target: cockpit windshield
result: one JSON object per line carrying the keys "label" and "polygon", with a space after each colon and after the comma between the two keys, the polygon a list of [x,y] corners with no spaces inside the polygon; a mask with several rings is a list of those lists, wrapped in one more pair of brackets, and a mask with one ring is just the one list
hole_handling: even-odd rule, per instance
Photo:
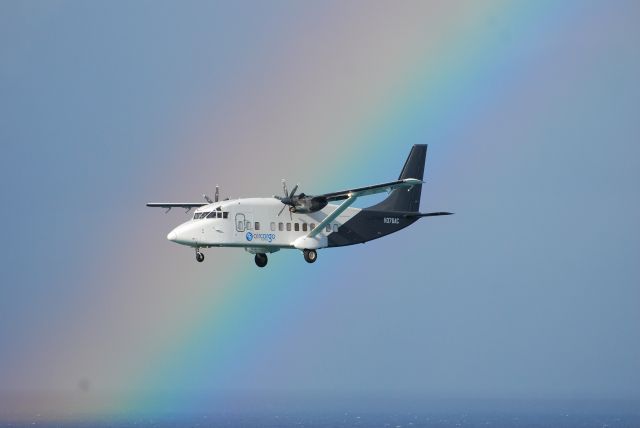
{"label": "cockpit windshield", "polygon": [[210,213],[208,212],[198,212],[200,213],[195,213],[193,219],[195,220],[204,218]]}

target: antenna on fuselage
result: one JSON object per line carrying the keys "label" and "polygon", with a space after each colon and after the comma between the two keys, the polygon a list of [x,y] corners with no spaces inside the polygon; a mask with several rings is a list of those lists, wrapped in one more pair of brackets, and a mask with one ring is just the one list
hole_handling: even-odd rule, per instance
{"label": "antenna on fuselage", "polygon": [[216,186],[215,194],[214,198],[215,202],[218,202],[219,200],[219,187],[217,184]]}
{"label": "antenna on fuselage", "polygon": [[213,202],[206,194],[204,194],[202,195],[206,202],[210,204]]}

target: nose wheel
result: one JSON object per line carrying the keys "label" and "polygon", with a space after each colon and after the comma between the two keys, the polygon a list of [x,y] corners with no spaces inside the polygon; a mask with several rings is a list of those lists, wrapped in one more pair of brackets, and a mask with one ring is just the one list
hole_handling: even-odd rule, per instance
{"label": "nose wheel", "polygon": [[205,257],[203,256],[205,255],[198,250],[196,250],[196,258],[197,262],[203,262]]}
{"label": "nose wheel", "polygon": [[255,259],[254,259],[257,266],[262,268],[266,266],[268,261],[267,255],[263,253],[259,253],[255,255]]}
{"label": "nose wheel", "polygon": [[303,252],[304,258],[306,262],[310,263],[314,263],[317,259],[317,252],[314,250],[305,249]]}

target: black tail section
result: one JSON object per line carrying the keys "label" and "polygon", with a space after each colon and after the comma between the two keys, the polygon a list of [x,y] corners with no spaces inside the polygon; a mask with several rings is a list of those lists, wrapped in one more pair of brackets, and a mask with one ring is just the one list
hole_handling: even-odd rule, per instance
{"label": "black tail section", "polygon": [[[421,193],[421,185],[415,185],[409,190],[401,188],[393,190],[385,200],[369,208],[370,210],[389,211],[418,212],[420,203]],[[420,145],[413,146],[400,174],[399,179],[413,178],[422,180],[424,172],[427,149],[427,145]]]}

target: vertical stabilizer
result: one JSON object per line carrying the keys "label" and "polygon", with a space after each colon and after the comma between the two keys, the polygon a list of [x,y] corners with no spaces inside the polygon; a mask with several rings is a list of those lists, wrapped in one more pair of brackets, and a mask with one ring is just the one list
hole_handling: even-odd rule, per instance
{"label": "vertical stabilizer", "polygon": [[[369,208],[370,210],[391,211],[418,212],[420,203],[421,193],[421,185],[415,185],[409,190],[400,188],[393,190],[385,200]],[[421,144],[413,146],[400,174],[399,179],[403,179],[412,178],[422,180],[424,172],[427,149],[427,144]]]}

